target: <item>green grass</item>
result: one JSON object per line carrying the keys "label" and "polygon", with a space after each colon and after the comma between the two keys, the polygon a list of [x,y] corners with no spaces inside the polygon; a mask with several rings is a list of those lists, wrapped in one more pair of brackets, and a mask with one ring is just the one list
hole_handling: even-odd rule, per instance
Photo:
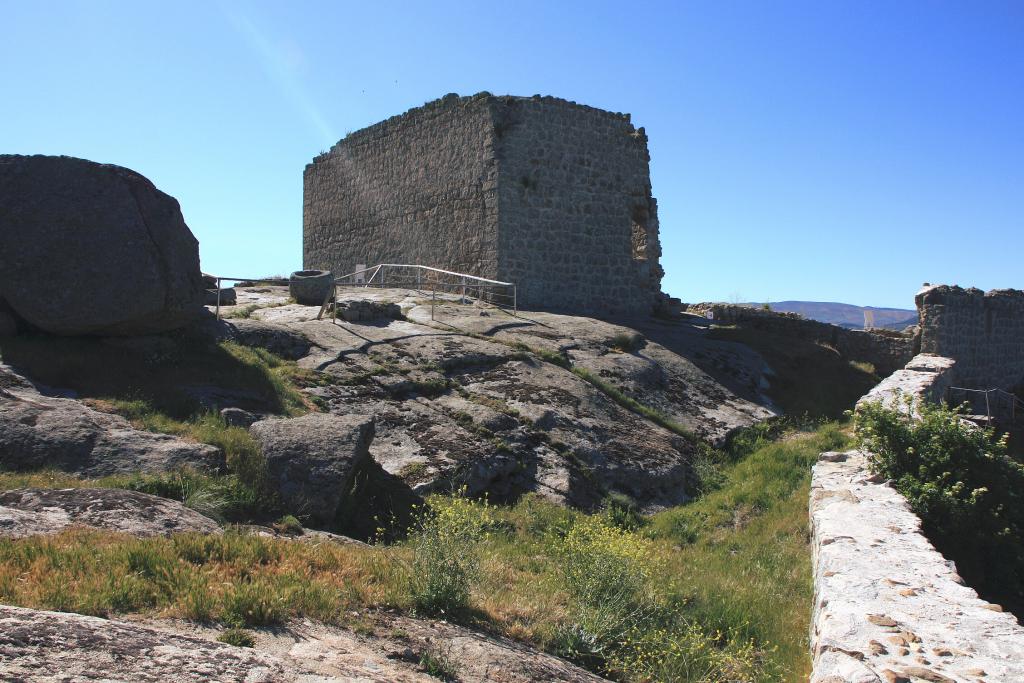
{"label": "green grass", "polygon": [[[114,533],[74,530],[50,537],[0,541],[0,603],[102,615],[139,612],[217,622],[234,627],[275,625],[302,616],[332,624],[351,625],[350,610],[381,606],[411,612],[418,607],[561,654],[625,681],[712,680],[731,671],[756,671],[753,680],[805,680],[809,665],[806,640],[812,595],[806,512],[810,466],[821,451],[842,448],[847,438],[836,424],[828,424],[812,432],[792,433],[770,444],[764,435],[747,443],[754,450],[723,467],[720,487],[694,502],[646,518],[635,514],[628,500],[611,501],[608,511],[588,516],[528,494],[514,506],[492,506],[444,496],[435,498],[429,524],[400,542],[373,547],[333,544],[308,544],[229,531],[222,536],[183,534],[168,538],[135,539]],[[38,484],[43,475],[5,475],[3,484]],[[422,580],[447,576],[460,566],[458,586]],[[69,482],[54,472],[47,481],[54,486]],[[468,570],[459,562],[476,557]]]}
{"label": "green grass", "polygon": [[299,414],[309,409],[296,385],[308,380],[311,373],[263,349],[246,347],[232,342],[213,343],[182,334],[166,336],[167,343],[151,349],[124,347],[105,340],[85,337],[59,337],[38,334],[7,338],[0,342],[0,358],[34,380],[50,386],[74,390],[82,398],[103,399],[137,403],[136,407],[147,406],[146,410],[177,420],[193,420],[208,411],[200,399],[204,387],[213,387],[237,397],[239,406],[281,414]]}
{"label": "green grass", "polygon": [[298,387],[320,381],[319,377],[263,349],[246,347],[230,342],[214,343],[182,333],[158,338],[158,343],[129,346],[93,338],[67,338],[28,334],[0,342],[0,357],[34,380],[55,387],[70,389],[94,409],[123,415],[138,429],[169,434],[218,447],[225,455],[229,475],[213,476],[192,472],[108,477],[98,480],[84,480],[52,472],[18,474],[0,473],[0,487],[31,486],[61,481],[61,485],[125,488],[176,499],[214,518],[229,521],[264,521],[280,515],[279,501],[265,487],[265,465],[257,445],[246,429],[227,425],[216,411],[219,406],[206,404],[200,397],[214,387],[213,395],[228,395],[232,404],[277,414],[294,416],[307,412],[310,407]]}
{"label": "green grass", "polygon": [[674,508],[653,517],[648,532],[651,536],[679,543],[680,550],[673,555],[670,565],[679,595],[689,601],[689,610],[700,620],[725,630],[733,628],[775,648],[769,655],[789,673],[787,680],[805,680],[809,670],[807,637],[812,596],[812,586],[807,509],[811,466],[822,451],[842,449],[850,439],[836,424],[827,424],[814,432],[763,446],[725,471],[726,483],[715,491],[689,505]]}
{"label": "green grass", "polygon": [[625,353],[632,353],[642,348],[645,342],[644,338],[641,334],[620,332],[607,341],[607,345],[614,350]]}
{"label": "green grass", "polygon": [[711,338],[742,343],[761,354],[776,374],[770,378],[769,396],[786,414],[837,419],[879,381],[870,364],[849,362],[829,347],[795,337],[780,335],[760,330],[732,327],[713,327],[709,334]]}
{"label": "green grass", "polygon": [[583,367],[573,366],[571,371],[600,390],[619,405],[653,422],[666,429],[695,443],[699,442],[698,438],[691,432],[659,411],[644,404],[626,395],[615,386]]}
{"label": "green grass", "polygon": [[214,475],[187,470],[155,474],[114,475],[95,479],[81,478],[71,474],[54,470],[43,470],[30,472],[0,472],[0,491],[22,488],[114,488],[131,490],[179,501],[205,515],[223,522],[269,522],[281,514],[281,504],[276,495],[266,490],[261,480],[246,479],[242,474]]}
{"label": "green grass", "polygon": [[229,628],[219,635],[217,641],[238,647],[254,648],[256,644],[255,636],[249,631],[239,628]]}
{"label": "green grass", "polygon": [[447,654],[434,650],[427,650],[420,655],[419,664],[424,673],[444,681],[458,681],[458,676],[459,668],[456,662]]}

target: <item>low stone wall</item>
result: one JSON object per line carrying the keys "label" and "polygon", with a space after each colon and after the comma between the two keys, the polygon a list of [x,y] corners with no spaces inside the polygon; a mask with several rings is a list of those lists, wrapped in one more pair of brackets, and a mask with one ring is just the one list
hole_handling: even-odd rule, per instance
{"label": "low stone wall", "polygon": [[917,355],[902,369],[896,371],[870,390],[867,394],[858,401],[858,406],[871,402],[881,402],[887,405],[894,404],[902,407],[901,396],[910,396],[913,405],[921,401],[938,402],[944,399],[947,390],[955,381],[957,362],[950,358],[926,354]]}
{"label": "low stone wall", "polygon": [[736,324],[777,334],[793,336],[829,345],[847,360],[871,362],[879,375],[887,375],[904,366],[917,352],[918,338],[892,331],[873,330],[869,331],[853,330],[805,318],[795,313],[776,312],[753,307],[718,303],[689,304],[687,311],[699,315],[710,314],[716,323]]}
{"label": "low stone wall", "polygon": [[[983,600],[957,576],[954,564],[943,557],[921,532],[921,523],[900,493],[868,472],[867,453],[852,451],[845,453],[824,453],[813,469],[810,506],[815,589],[811,633],[813,664],[811,683],[894,683],[898,681],[969,682],[1024,681],[1024,630],[1012,615]],[[949,358],[921,355],[873,389],[862,401],[888,401],[900,394],[924,400],[936,400],[952,380],[956,363]]]}

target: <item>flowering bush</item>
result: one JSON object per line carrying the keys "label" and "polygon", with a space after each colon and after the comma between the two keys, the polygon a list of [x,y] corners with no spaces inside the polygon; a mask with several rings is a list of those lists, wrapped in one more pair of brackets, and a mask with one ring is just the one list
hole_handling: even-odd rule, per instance
{"label": "flowering bush", "polygon": [[980,592],[1017,610],[1024,608],[1024,466],[1008,455],[1006,437],[997,438],[991,429],[981,429],[965,421],[955,409],[927,404],[911,405],[909,396],[902,411],[898,405],[869,404],[858,409],[854,424],[860,445],[869,452],[870,469],[891,480],[922,520],[925,533],[942,553],[956,562],[959,572]]}
{"label": "flowering bush", "polygon": [[432,614],[449,614],[465,609],[469,602],[471,584],[479,574],[479,544],[486,538],[487,530],[491,524],[491,509],[486,502],[475,502],[461,496],[432,498],[430,507],[421,513],[409,541],[414,553],[409,580],[411,596],[416,610]]}
{"label": "flowering bush", "polygon": [[726,683],[777,680],[775,672],[770,671],[752,642],[736,634],[711,633],[691,622],[682,621],[670,628],[658,627],[651,629],[634,628],[628,633],[612,662],[613,669],[628,675],[629,680],[672,683],[679,681],[690,681],[704,683]]}
{"label": "flowering bush", "polygon": [[653,604],[649,583],[657,561],[657,556],[648,540],[615,526],[606,516],[595,515],[580,517],[561,541],[558,550],[562,562],[561,567],[564,584],[571,597],[574,623],[571,649],[590,654],[600,654],[608,644],[618,642],[629,629],[645,620]]}

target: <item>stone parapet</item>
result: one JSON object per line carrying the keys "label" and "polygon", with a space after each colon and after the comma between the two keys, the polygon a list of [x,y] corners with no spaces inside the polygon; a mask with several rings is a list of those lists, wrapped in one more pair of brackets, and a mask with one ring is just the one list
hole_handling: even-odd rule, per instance
{"label": "stone parapet", "polygon": [[915,355],[918,341],[915,336],[888,330],[853,330],[805,318],[795,313],[771,311],[754,307],[719,303],[689,304],[687,311],[699,315],[709,315],[716,323],[735,324],[772,333],[798,337],[830,346],[846,359],[871,363],[879,375],[887,375],[902,367]]}
{"label": "stone parapet", "polygon": [[[867,452],[823,453],[813,469],[809,508],[814,570],[814,599],[810,637],[813,661],[811,683],[891,683],[923,680],[938,683],[1024,681],[1024,630],[1012,615],[978,597],[974,590],[964,585],[952,561],[946,560],[921,532],[921,522],[902,495],[869,471]],[[953,359],[922,354],[877,386],[859,402],[878,401],[888,403],[902,395],[929,402],[941,398],[959,366]]]}
{"label": "stone parapet", "polygon": [[865,454],[855,451],[844,453],[824,453],[813,469],[810,509],[814,563],[814,602],[811,635],[813,663],[811,683],[892,683],[896,681],[973,682],[1024,681],[1024,630],[1012,615],[983,600],[957,576],[954,564],[941,556],[921,532],[921,523],[900,493],[869,475]]}
{"label": "stone parapet", "polygon": [[896,371],[870,390],[867,394],[858,401],[858,406],[870,402],[880,402],[888,406],[904,407],[901,397],[910,397],[912,406],[922,401],[929,402],[939,402],[945,398],[947,390],[955,382],[956,361],[949,358],[927,354],[916,355],[903,369]]}

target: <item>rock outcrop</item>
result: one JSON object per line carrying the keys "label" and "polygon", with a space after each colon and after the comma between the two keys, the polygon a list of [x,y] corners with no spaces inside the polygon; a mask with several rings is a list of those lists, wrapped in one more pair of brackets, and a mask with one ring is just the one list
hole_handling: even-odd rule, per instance
{"label": "rock outcrop", "polygon": [[190,442],[173,436],[138,430],[122,417],[93,410],[77,400],[44,396],[7,366],[0,365],[0,469],[23,470],[54,468],[91,477],[123,473],[168,471],[184,467],[206,470],[220,470],[224,465],[224,454],[212,446]]}
{"label": "rock outcrop", "polygon": [[255,651],[94,617],[0,606],[0,668],[7,680],[52,683],[68,681],[112,681],[141,683],[229,681],[252,683],[266,683],[297,680],[278,659]]}
{"label": "rock outcrop", "polygon": [[130,169],[68,157],[0,155],[0,294],[21,318],[48,332],[67,335],[80,334],[131,335],[165,331],[179,327],[199,314],[205,298],[199,266],[198,243],[183,220],[177,200],[159,191],[148,179]]}
{"label": "rock outcrop", "polygon": [[252,319],[241,318],[217,321],[211,316],[204,319],[193,329],[199,336],[221,341],[232,341],[245,346],[263,348],[288,360],[296,360],[310,353],[312,345],[310,341],[302,332],[289,327]]}
{"label": "rock outcrop", "polygon": [[0,492],[0,538],[16,538],[57,533],[71,526],[82,526],[119,532],[141,537],[185,532],[220,533],[220,528],[213,520],[175,501],[138,492],[116,489],[72,488],[68,489],[19,489]]}
{"label": "rock outcrop", "polygon": [[352,487],[354,475],[370,461],[369,446],[374,434],[373,419],[363,416],[345,416],[315,413],[292,419],[273,419],[257,422],[250,427],[250,432],[259,444],[267,467],[268,478],[288,508],[308,517],[313,525],[333,522]]}
{"label": "rock outcrop", "polygon": [[436,683],[438,679],[428,674],[418,662],[425,653],[449,659],[457,669],[457,680],[466,683],[597,683],[604,680],[567,662],[513,642],[443,622],[370,614],[374,631],[359,634],[302,620],[285,628],[256,632],[256,649],[235,647],[212,641],[220,631],[194,623],[155,621],[132,623],[73,614],[0,606],[0,669],[10,680],[46,683],[80,681],[200,683],[210,681],[257,683]]}
{"label": "rock outcrop", "polygon": [[[645,418],[578,374],[583,371],[628,396],[658,410],[696,436],[720,444],[731,431],[773,415],[759,400],[764,360],[742,346],[706,339],[699,330],[678,322],[654,322],[640,331],[588,318],[531,312],[515,318],[503,312],[437,301],[435,321],[415,293],[398,290],[346,290],[340,296],[348,304],[360,300],[398,304],[406,313],[406,320],[359,322],[315,320],[316,309],[281,304],[252,312],[253,318],[302,333],[312,345],[298,365],[322,371],[330,380],[307,390],[330,413],[374,417],[377,435],[369,450],[376,462],[422,494],[466,487],[470,494],[488,493],[495,500],[510,500],[533,490],[555,501],[590,509],[601,505],[609,493],[624,493],[650,511],[685,502],[694,487],[690,463],[696,448],[692,440]],[[619,336],[639,339],[630,351],[615,348]]]}

